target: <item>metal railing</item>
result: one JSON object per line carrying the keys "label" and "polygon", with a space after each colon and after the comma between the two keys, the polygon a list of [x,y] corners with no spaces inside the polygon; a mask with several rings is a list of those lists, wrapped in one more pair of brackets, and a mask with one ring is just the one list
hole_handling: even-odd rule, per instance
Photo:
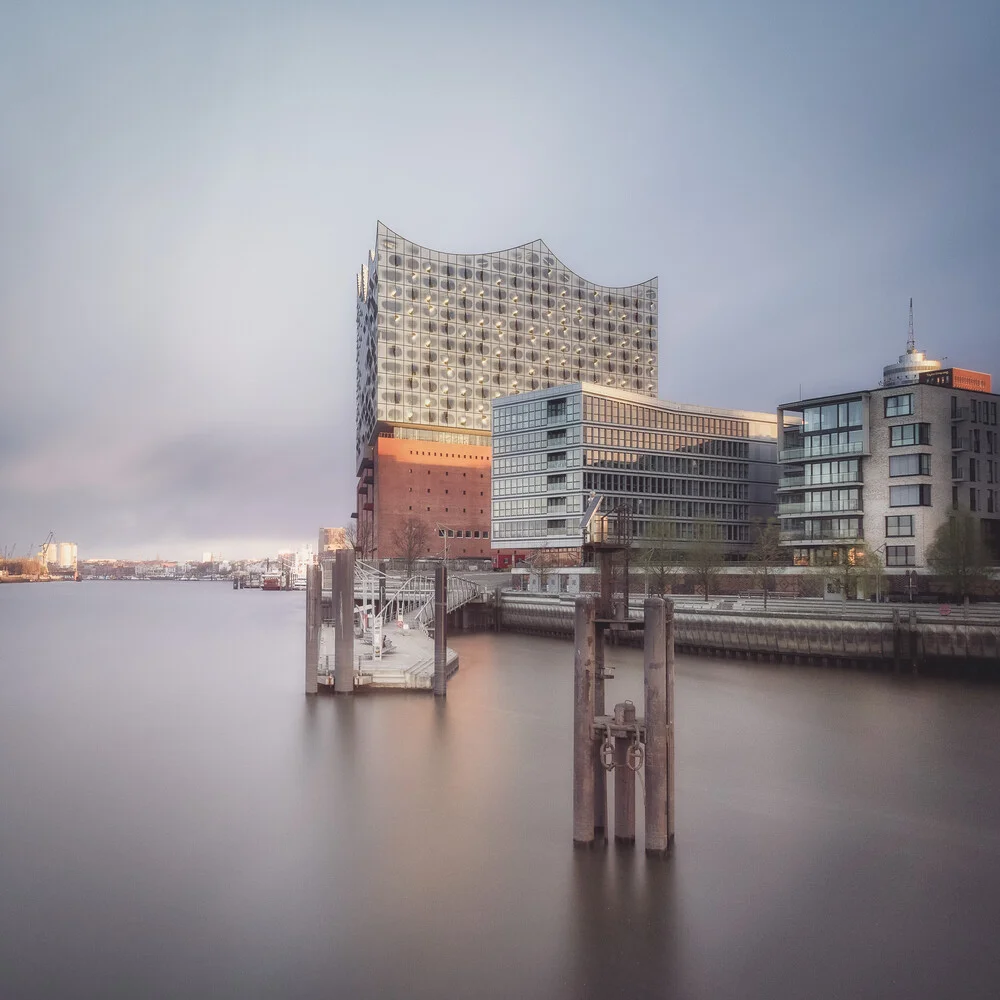
{"label": "metal railing", "polygon": [[833,506],[805,503],[779,503],[778,510],[778,516],[799,515],[814,515],[859,512],[863,509],[860,499],[855,501],[843,501]]}
{"label": "metal railing", "polygon": [[782,462],[797,461],[846,455],[860,454],[863,450],[863,442],[859,441],[831,443],[826,445],[816,445],[787,448],[780,451],[778,459]]}

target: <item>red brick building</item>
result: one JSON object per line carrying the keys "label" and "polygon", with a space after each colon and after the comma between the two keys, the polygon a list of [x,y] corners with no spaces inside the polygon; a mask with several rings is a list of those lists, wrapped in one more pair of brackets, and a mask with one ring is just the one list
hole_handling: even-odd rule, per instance
{"label": "red brick building", "polygon": [[[364,464],[359,484],[359,540],[379,558],[397,558],[405,556],[404,524],[411,518],[426,526],[426,540],[418,556],[441,557],[444,552],[446,531],[448,559],[490,558],[490,510],[491,457],[490,436],[482,435],[482,444],[451,443],[447,441],[412,439],[412,429],[384,427],[376,437],[370,458]],[[394,430],[408,437],[393,437]]]}

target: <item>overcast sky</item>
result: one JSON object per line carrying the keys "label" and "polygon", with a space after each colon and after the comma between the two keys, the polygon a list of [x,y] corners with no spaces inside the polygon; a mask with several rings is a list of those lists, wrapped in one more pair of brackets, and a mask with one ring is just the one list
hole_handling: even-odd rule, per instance
{"label": "overcast sky", "polygon": [[4,5],[0,50],[0,547],[37,545],[49,533],[78,543],[81,558],[112,554],[192,558],[209,548],[236,557],[315,537],[319,525],[345,524],[354,503],[354,276],[374,240],[376,219],[421,244],[462,253],[500,248],[542,237],[567,265],[597,283],[622,284],[660,276],[660,395],[680,401],[766,410],[799,395],[871,387],[906,345],[908,298],[914,296],[917,345],[949,363],[1000,374],[1000,3],[985,2],[861,2],[521,3],[149,2],[50,2]]}

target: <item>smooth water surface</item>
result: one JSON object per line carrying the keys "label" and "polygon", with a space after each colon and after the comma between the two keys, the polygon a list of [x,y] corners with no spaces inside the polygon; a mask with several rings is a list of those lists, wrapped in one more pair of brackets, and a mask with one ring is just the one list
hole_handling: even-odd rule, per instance
{"label": "smooth water surface", "polygon": [[[679,658],[677,680],[677,849],[668,862],[648,862],[640,851],[574,851],[571,844],[572,645],[510,634],[453,636],[462,663],[444,702],[422,693],[303,697],[304,595],[233,590],[224,583],[95,583],[0,586],[0,997],[839,997],[997,997],[1000,984],[1000,690],[841,672]],[[641,653],[611,649],[619,676],[609,684],[608,705],[628,697],[641,705]]]}

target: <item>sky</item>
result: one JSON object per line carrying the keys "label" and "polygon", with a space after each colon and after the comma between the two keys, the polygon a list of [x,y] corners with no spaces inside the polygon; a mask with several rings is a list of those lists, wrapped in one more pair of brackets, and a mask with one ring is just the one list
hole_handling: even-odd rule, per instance
{"label": "sky", "polygon": [[660,278],[660,396],[677,401],[769,411],[800,396],[872,387],[905,347],[911,295],[918,346],[948,364],[1000,373],[1000,4],[988,2],[781,2],[420,4],[312,2],[50,2],[4,6],[0,53],[0,549],[36,547],[49,534],[78,544],[81,557],[198,558],[207,549],[235,559],[315,539],[319,525],[346,524],[354,507],[355,275],[373,244],[377,219],[419,244],[455,252],[487,251],[542,238],[573,271],[604,285]]}

